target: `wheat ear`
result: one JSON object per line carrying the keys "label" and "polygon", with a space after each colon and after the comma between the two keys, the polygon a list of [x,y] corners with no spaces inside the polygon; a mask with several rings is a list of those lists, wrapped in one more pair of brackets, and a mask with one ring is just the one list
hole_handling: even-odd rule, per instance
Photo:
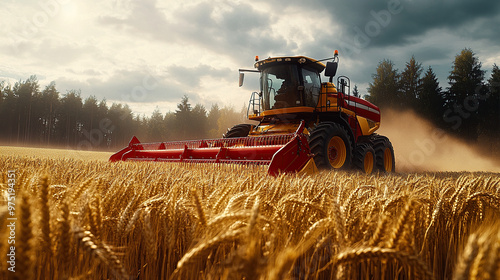
{"label": "wheat ear", "polygon": [[207,225],[207,221],[204,209],[203,208],[201,201],[197,192],[196,188],[194,188],[191,190],[193,195],[194,201],[198,215],[199,220],[200,224],[204,227]]}
{"label": "wheat ear", "polygon": [[58,221],[57,228],[57,235],[58,237],[55,249],[56,257],[61,274],[65,275],[64,274],[69,264],[70,248],[71,239],[70,232],[71,224],[70,226],[69,209],[67,202],[62,202],[60,206],[61,217]]}
{"label": "wheat ear", "polygon": [[33,274],[31,254],[31,243],[33,235],[32,233],[31,218],[30,200],[25,190],[21,196],[21,202],[19,212],[20,216],[18,220],[20,222],[20,226],[19,237],[18,241],[16,240],[17,249],[15,273],[15,277],[18,279],[32,279]]}
{"label": "wheat ear", "polygon": [[50,221],[50,215],[49,204],[48,191],[49,187],[47,174],[40,179],[39,187],[40,187],[39,195],[40,194],[39,201],[40,199],[41,225],[41,231],[42,251],[46,253],[46,254],[50,254],[51,250]]}
{"label": "wheat ear", "polygon": [[120,261],[111,250],[108,246],[101,242],[89,231],[85,231],[81,229],[77,229],[74,231],[76,237],[85,249],[90,252],[93,257],[108,267],[112,271],[116,278],[121,279],[128,279],[129,277]]}
{"label": "wheat ear", "polygon": [[375,230],[368,243],[370,247],[371,246],[376,246],[381,240],[384,233],[386,229],[387,224],[389,220],[389,216],[386,214],[381,214],[383,215],[379,221]]}
{"label": "wheat ear", "polygon": [[390,237],[388,241],[387,242],[387,247],[389,248],[393,248],[397,245],[399,240],[403,234],[403,232],[405,228],[405,224],[407,223],[409,215],[411,214],[411,209],[413,202],[411,201],[406,204],[397,222],[390,235]]}
{"label": "wheat ear", "polygon": [[370,260],[391,259],[399,261],[402,264],[408,265],[412,267],[424,277],[424,279],[434,279],[432,273],[421,259],[416,256],[403,252],[388,248],[368,247],[369,248],[353,249],[347,250],[340,253],[322,268],[317,271],[317,275],[333,264],[334,269],[340,265],[349,262],[360,263],[361,261]]}
{"label": "wheat ear", "polygon": [[200,244],[185,254],[177,264],[177,268],[174,273],[175,274],[179,273],[183,268],[187,264],[194,262],[199,258],[196,258],[211,249],[218,246],[220,244],[226,242],[231,242],[236,240],[240,238],[240,236],[244,233],[246,229],[238,229],[231,231],[227,232]]}
{"label": "wheat ear", "polygon": [[459,260],[453,276],[453,280],[465,280],[469,279],[470,274],[472,266],[479,250],[479,245],[477,241],[477,234],[472,234],[469,239],[465,248],[464,252]]}

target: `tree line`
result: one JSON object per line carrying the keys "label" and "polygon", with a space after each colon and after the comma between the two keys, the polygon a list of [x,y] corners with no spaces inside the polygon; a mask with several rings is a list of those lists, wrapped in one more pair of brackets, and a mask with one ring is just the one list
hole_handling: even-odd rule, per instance
{"label": "tree line", "polygon": [[[108,106],[105,99],[98,101],[93,95],[83,100],[79,90],[69,90],[64,94],[59,93],[54,81],[41,90],[36,76],[32,76],[25,80],[17,82],[12,86],[4,81],[0,82],[0,140],[2,144],[19,145],[58,146],[82,149],[113,149],[127,145],[132,136],[136,135],[141,141],[162,141],[207,138],[219,138],[229,127],[246,121],[246,109],[236,110],[231,107],[220,108],[216,103],[208,110],[201,104],[191,105],[187,96],[183,97],[174,112],[161,113],[159,109],[154,110],[150,117],[134,115],[128,105],[117,103]],[[413,110],[439,127],[467,140],[476,141],[481,134],[492,140],[500,138],[500,71],[497,65],[493,65],[490,78],[486,79],[482,64],[471,49],[463,49],[455,58],[448,77],[449,87],[443,90],[431,66],[426,69],[413,57],[407,62],[404,70],[399,72],[392,61],[388,59],[381,61],[378,66],[368,89],[369,94],[365,98],[378,106]],[[353,94],[360,95],[356,87]]]}
{"label": "tree line", "polygon": [[193,107],[190,103],[188,96],[184,96],[174,112],[161,113],[159,109],[155,109],[149,117],[133,114],[128,105],[117,103],[108,106],[105,99],[98,101],[93,95],[83,100],[79,90],[69,90],[64,94],[60,94],[54,81],[41,90],[36,76],[34,75],[23,81],[18,81],[12,86],[4,81],[0,82],[0,140],[1,144],[17,145],[55,146],[88,150],[115,149],[127,145],[133,135],[137,136],[142,141],[163,141],[187,139],[212,138],[220,138],[227,128],[237,123],[246,122],[246,110],[236,110],[231,107],[219,107],[216,103],[207,111],[203,105],[197,104]]}
{"label": "tree line", "polygon": [[367,100],[381,107],[388,107],[400,109],[409,109],[413,110],[439,127],[459,137],[469,141],[477,141],[480,135],[489,139],[497,139],[500,135],[500,71],[497,65],[493,65],[490,78],[486,78],[482,65],[475,53],[470,48],[464,48],[455,58],[448,79],[449,87],[443,90],[431,66],[424,70],[422,64],[416,61],[414,56],[407,62],[403,71],[399,72],[391,60],[385,59],[380,62],[373,77],[373,81],[369,84]]}

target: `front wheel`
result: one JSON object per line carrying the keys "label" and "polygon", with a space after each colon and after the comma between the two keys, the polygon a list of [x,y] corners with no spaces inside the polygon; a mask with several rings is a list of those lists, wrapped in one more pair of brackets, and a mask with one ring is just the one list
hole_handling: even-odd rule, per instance
{"label": "front wheel", "polygon": [[248,124],[238,124],[229,129],[228,130],[224,135],[223,133],[223,138],[232,138],[243,137],[247,137],[252,129],[253,129],[254,125]]}
{"label": "front wheel", "polygon": [[356,148],[355,151],[353,160],[354,162],[355,167],[367,174],[371,174],[373,171],[375,167],[375,151],[370,144],[366,143],[359,143]]}
{"label": "front wheel", "polygon": [[379,135],[373,135],[372,138],[373,147],[375,151],[376,159],[376,165],[378,170],[382,172],[395,172],[395,159],[394,150],[392,144],[387,137]]}
{"label": "front wheel", "polygon": [[311,150],[314,155],[314,160],[318,168],[331,169],[340,169],[345,170],[350,168],[352,156],[352,146],[347,131],[339,124],[331,122],[325,122],[320,124],[311,132],[310,139],[310,146]]}

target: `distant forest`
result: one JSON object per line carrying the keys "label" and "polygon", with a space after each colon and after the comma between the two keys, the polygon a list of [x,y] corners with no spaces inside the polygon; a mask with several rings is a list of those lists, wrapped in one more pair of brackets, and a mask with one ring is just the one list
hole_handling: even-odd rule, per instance
{"label": "distant forest", "polygon": [[386,59],[380,62],[373,77],[368,89],[369,94],[366,99],[382,108],[388,107],[403,110],[411,109],[438,127],[464,140],[475,142],[481,138],[498,142],[500,135],[500,71],[497,65],[493,65],[490,77],[486,78],[480,61],[471,49],[465,48],[455,58],[448,79],[449,88],[443,89],[430,65],[425,71],[422,65],[413,57],[406,64],[405,69],[401,72],[394,68],[394,63],[390,60]]}
{"label": "distant forest", "polygon": [[[206,138],[219,138],[227,129],[235,124],[246,122],[246,109],[236,110],[230,107],[220,108],[216,103],[208,110],[200,104],[191,105],[187,96],[183,97],[175,111],[163,114],[157,109],[149,116],[134,115],[126,104],[113,103],[110,107],[105,100],[98,101],[93,95],[83,100],[79,90],[70,90],[62,95],[57,89],[54,81],[41,90],[36,76],[31,76],[27,80],[16,82],[13,86],[3,81],[0,85],[0,143],[14,145],[56,146],[89,150],[114,149],[127,145],[132,136],[136,135],[141,141],[159,141]],[[441,128],[466,140],[476,142],[481,136],[490,139],[500,139],[500,71],[497,65],[493,65],[490,77],[486,77],[480,61],[471,49],[464,49],[455,58],[448,79],[449,88],[443,89],[430,66],[426,69],[412,57],[402,72],[395,69],[394,63],[387,59],[380,62],[369,86],[368,93],[364,98],[382,108],[411,109]],[[360,94],[355,87],[354,94]]]}
{"label": "distant forest", "polygon": [[132,137],[136,135],[140,141],[159,141],[206,138],[220,138],[227,129],[235,124],[246,121],[246,110],[236,110],[230,106],[221,108],[215,103],[208,112],[203,105],[197,104],[193,107],[189,102],[188,96],[184,96],[177,106],[177,110],[163,114],[156,108],[149,117],[133,114],[127,104],[114,103],[108,107],[106,100],[98,101],[93,95],[83,100],[79,90],[70,90],[62,95],[56,88],[54,81],[41,90],[36,76],[31,76],[27,80],[17,82],[12,86],[0,81],[0,143],[11,145],[26,145],[62,147],[89,150],[97,150],[114,149],[126,146]]}

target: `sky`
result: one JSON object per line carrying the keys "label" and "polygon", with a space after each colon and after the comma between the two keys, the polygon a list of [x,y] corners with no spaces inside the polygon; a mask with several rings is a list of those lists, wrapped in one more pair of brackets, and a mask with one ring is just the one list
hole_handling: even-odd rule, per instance
{"label": "sky", "polygon": [[401,72],[413,54],[425,69],[432,65],[443,88],[448,87],[448,75],[455,57],[463,48],[471,48],[480,60],[488,78],[494,63],[500,64],[500,0],[352,0],[348,1],[328,0],[268,0],[264,1],[186,0],[3,0],[0,12],[0,79],[12,83],[36,74],[42,89],[53,80],[63,96],[68,90],[80,89],[83,100],[92,95],[99,100],[106,99],[109,106],[115,102],[129,105],[134,113],[149,116],[156,107],[163,113],[174,112],[183,95],[188,95],[191,104],[202,104],[208,109],[214,104],[240,109],[248,102],[251,92],[259,89],[256,78],[247,73],[244,87],[238,88],[238,68],[252,69],[255,57],[304,55],[317,59],[330,58],[336,48],[340,53],[339,75],[349,76],[353,85],[357,85],[361,94],[367,94],[367,88],[380,61],[390,59]]}

